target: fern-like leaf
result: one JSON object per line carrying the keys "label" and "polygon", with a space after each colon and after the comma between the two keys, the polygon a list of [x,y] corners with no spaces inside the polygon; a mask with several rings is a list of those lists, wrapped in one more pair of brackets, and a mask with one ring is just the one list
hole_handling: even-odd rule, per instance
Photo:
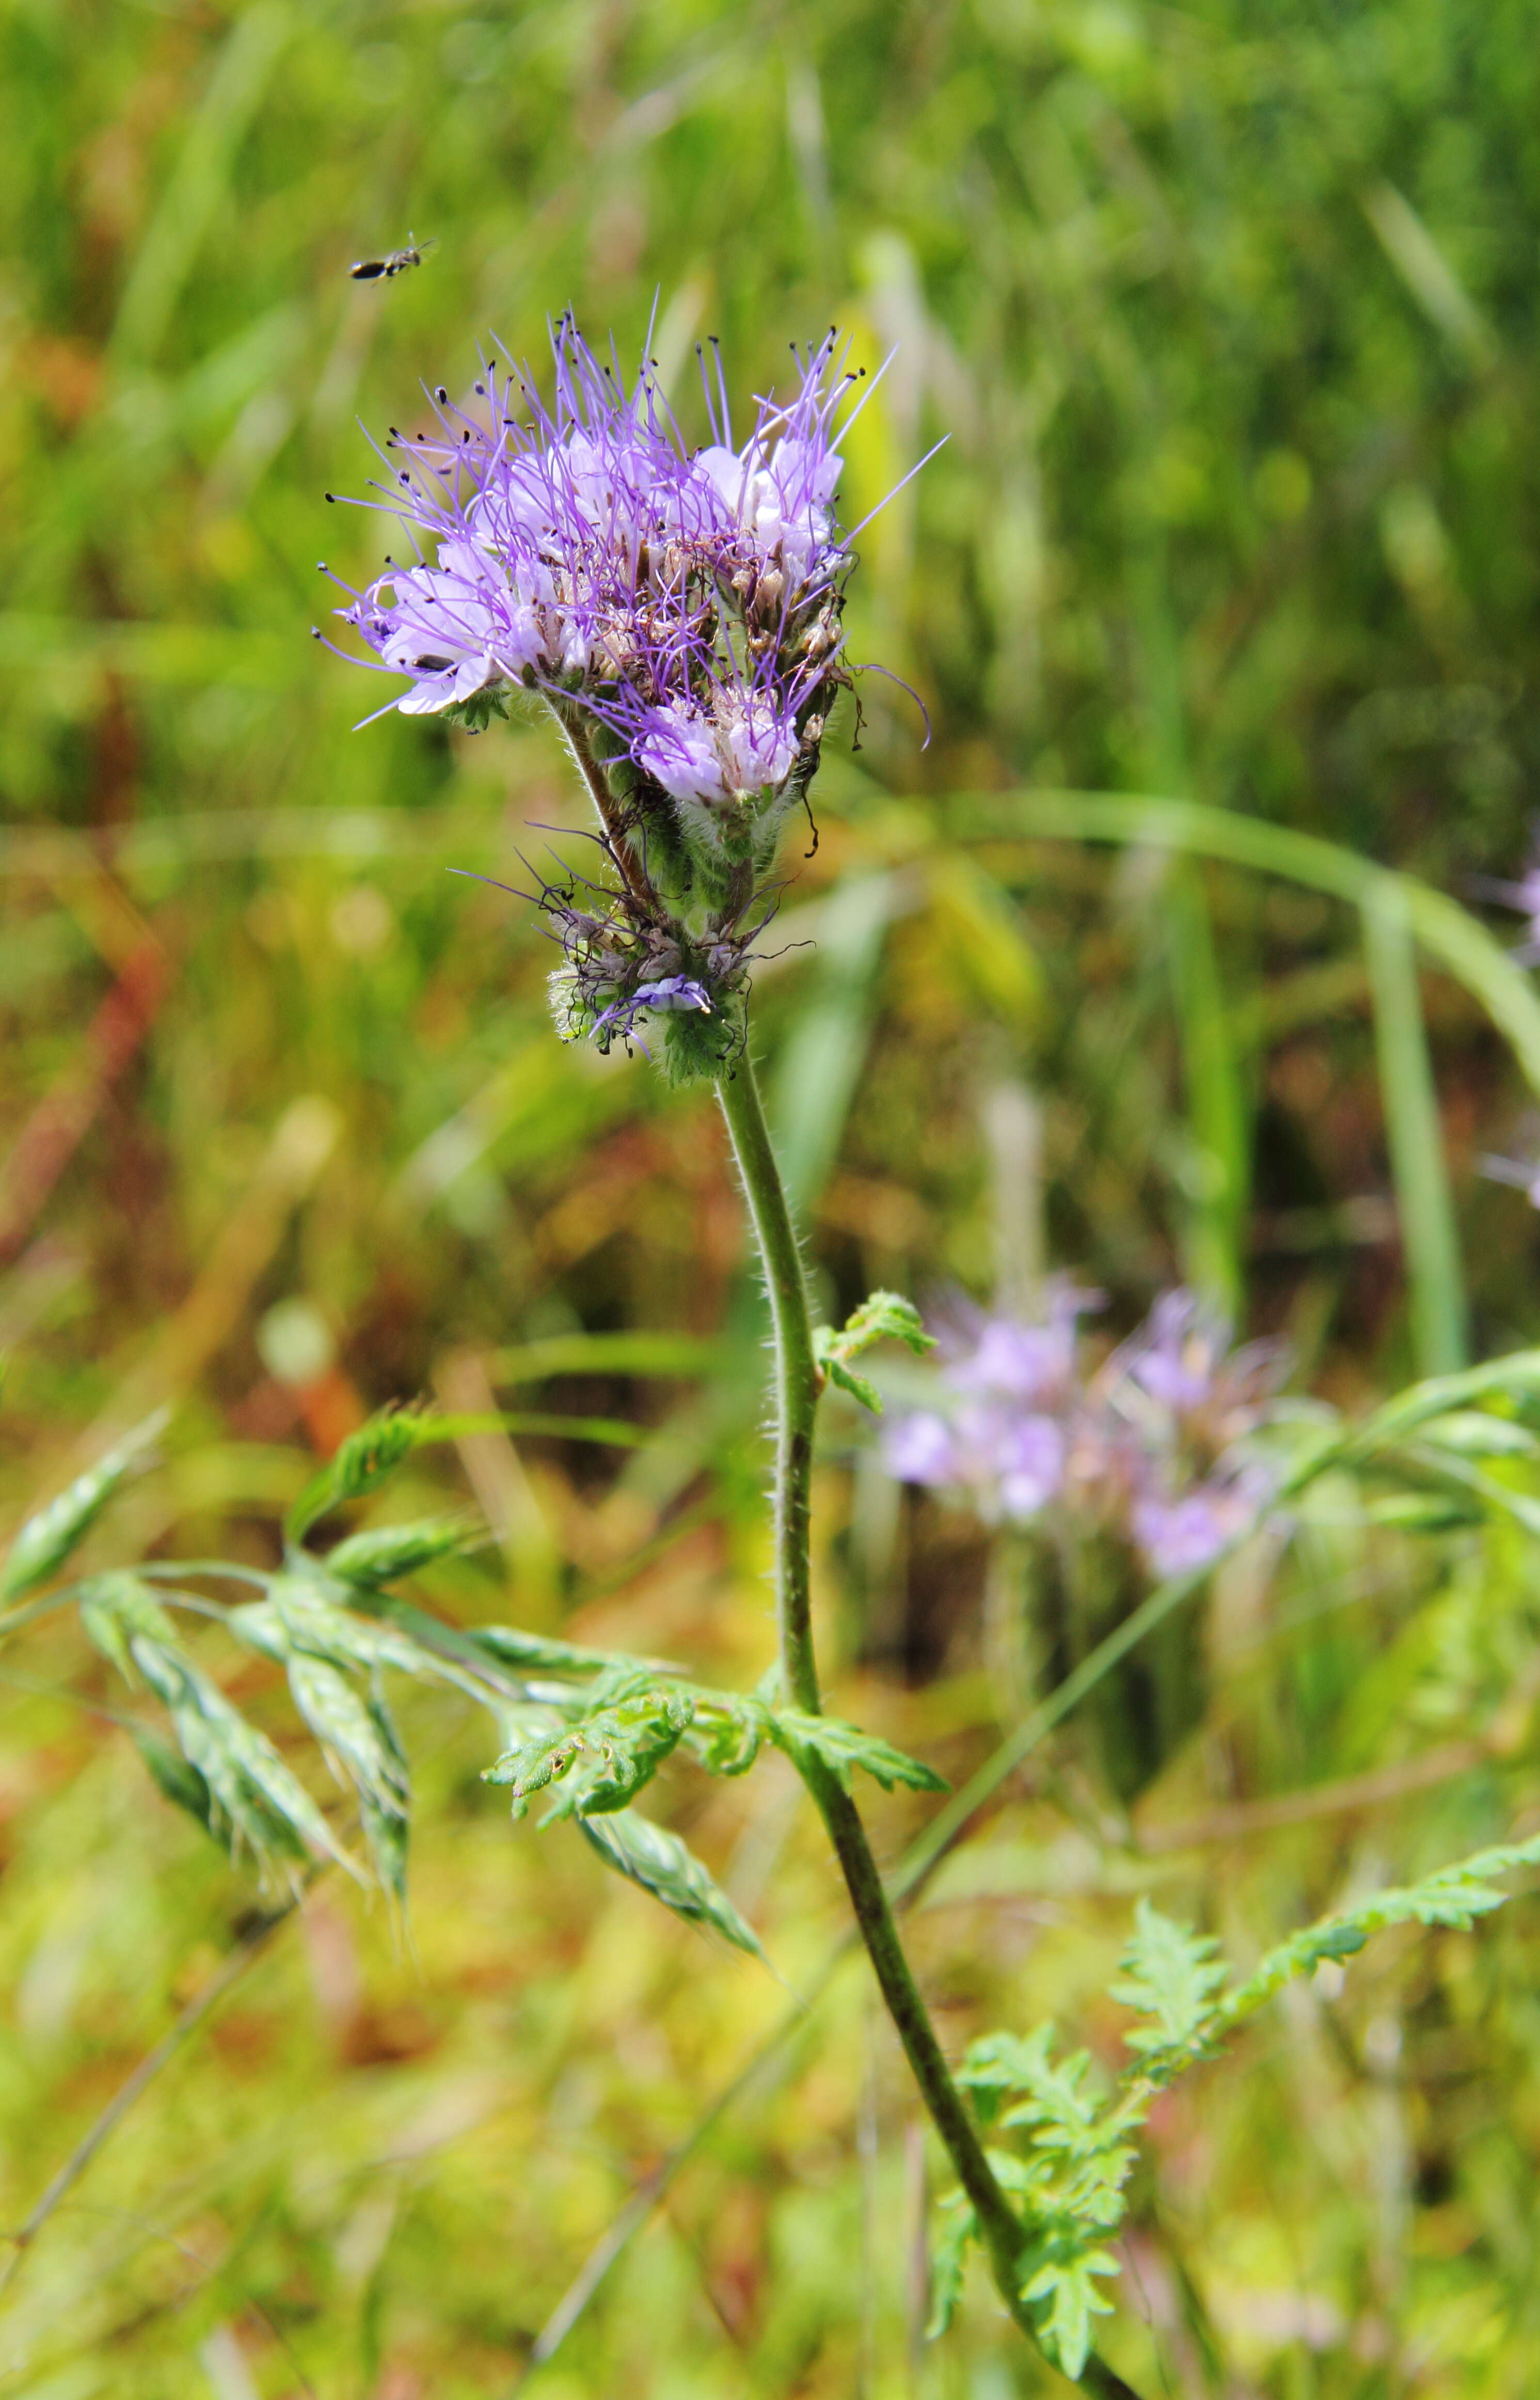
{"label": "fern-like leaf", "polygon": [[849,1790],[852,1769],[859,1767],[887,1791],[897,1787],[937,1792],[948,1789],[946,1780],[928,1766],[882,1739],[841,1721],[790,1709],[777,1709],[767,1712],[770,1736],[797,1764],[799,1753],[815,1757]]}
{"label": "fern-like leaf", "polygon": [[1152,2021],[1124,2034],[1125,2044],[1143,2059],[1146,2072],[1158,2075],[1163,2061],[1171,2060],[1174,2073],[1215,2022],[1215,1994],[1227,1979],[1226,1964],[1217,1957],[1219,1944],[1165,1916],[1143,1898],[1138,1902],[1135,1931],[1122,1959],[1123,1978],[1111,1986],[1111,1998]]}
{"label": "fern-like leaf", "polygon": [[897,1339],[919,1356],[935,1345],[912,1303],[899,1295],[879,1289],[861,1303],[840,1330],[822,1326],[813,1332],[814,1356],[826,1380],[843,1389],[873,1414],[882,1413],[881,1398],[868,1379],[854,1372],[851,1362],[881,1339]]}
{"label": "fern-like leaf", "polygon": [[530,1733],[485,1771],[484,1780],[511,1787],[513,1816],[524,1817],[531,1795],[557,1781],[564,1785],[542,1821],[607,1813],[626,1807],[676,1747],[694,1714],[694,1701],[681,1690],[634,1679],[634,1688],[618,1690],[574,1722]]}

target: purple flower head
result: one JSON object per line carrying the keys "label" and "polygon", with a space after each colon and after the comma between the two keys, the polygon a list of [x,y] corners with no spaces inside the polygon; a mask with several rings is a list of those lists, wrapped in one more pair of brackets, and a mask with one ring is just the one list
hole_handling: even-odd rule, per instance
{"label": "purple flower head", "polygon": [[541,696],[559,722],[593,798],[618,889],[541,906],[565,951],[552,993],[559,1029],[607,1046],[650,1015],[666,1016],[666,1053],[681,1076],[716,1074],[741,1045],[745,926],[767,921],[783,826],[815,774],[830,706],[852,679],[843,659],[842,605],[854,552],[836,516],[842,432],[852,385],[832,335],[797,361],[788,390],[758,399],[744,437],[734,436],[719,362],[705,379],[710,441],[689,448],[647,363],[630,380],[596,357],[566,316],[553,327],[548,399],[530,375],[486,364],[463,406],[439,388],[425,430],[392,433],[381,457],[390,475],[363,504],[399,521],[413,547],[340,609],[381,672],[402,680],[385,707],[482,729],[522,690]]}
{"label": "purple flower head", "polygon": [[548,407],[528,378],[487,367],[476,386],[477,408],[435,396],[436,431],[389,438],[406,460],[375,505],[400,518],[422,554],[416,566],[390,568],[342,610],[385,668],[413,680],[393,704],[411,714],[439,712],[522,684],[552,690],[620,729],[638,765],[680,798],[780,788],[796,766],[802,729],[792,722],[837,670],[841,578],[850,561],[833,510],[841,464],[833,422],[849,391],[832,336],[802,361],[790,400],[762,399],[745,443],[734,448],[721,374],[708,398],[713,443],[690,453],[647,365],[629,387],[563,319],[552,333],[554,394]]}

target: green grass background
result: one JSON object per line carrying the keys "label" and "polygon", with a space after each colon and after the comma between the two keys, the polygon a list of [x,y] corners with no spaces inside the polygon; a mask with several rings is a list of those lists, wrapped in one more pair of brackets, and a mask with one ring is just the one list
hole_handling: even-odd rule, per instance
{"label": "green grass background", "polygon": [[[477,345],[497,337],[538,365],[550,315],[652,348],[697,430],[693,344],[718,334],[745,401],[782,373],[789,342],[848,330],[856,364],[894,362],[849,446],[846,514],[861,517],[932,441],[947,445],[862,539],[852,651],[905,677],[865,684],[819,785],[820,843],[789,894],[754,1002],[771,1101],[831,1315],[875,1285],[1022,1299],[1046,1263],[1108,1292],[1120,1330],[1184,1275],[1253,1330],[1287,1336],[1299,1387],[1345,1406],[1540,1332],[1534,1219],[1479,1156],[1525,1139],[1540,1016],[1526,981],[1465,911],[1476,880],[1521,862],[1539,737],[1540,48],[1519,0],[552,0],[552,6],[9,1],[0,9],[0,1389],[3,1498],[10,1517],[93,1453],[113,1425],[172,1403],[166,1466],[135,1487],[96,1552],[270,1555],[278,1507],[367,1406],[416,1392],[634,1418],[647,1438],[621,1463],[560,1440],[470,1442],[416,1496],[435,1505],[469,1483],[498,1533],[491,1551],[425,1579],[425,1599],[754,1679],[770,1653],[760,1519],[756,1308],[721,1134],[641,1066],[561,1050],[528,909],[447,867],[518,878],[514,852],[583,822],[536,723],[473,741],[390,716],[360,732],[377,687],[307,640],[333,595],[314,571],[374,572],[388,537],[324,490],[361,491],[375,464],[355,421],[408,424],[422,383],[473,382]],[[419,1766],[411,1937],[327,1884],[178,2054],[21,2261],[0,2304],[0,2395],[476,2400],[511,2393],[548,2315],[644,2179],[770,2033],[786,1995],[615,1885],[569,1831],[511,1830],[452,1700],[416,1696],[406,1718]],[[1349,1491],[1205,1602],[1200,1725],[1129,1821],[1073,1726],[1010,1790],[915,1922],[915,1949],[948,2042],[1050,2013],[1114,2060],[1119,2014],[1102,1998],[1138,1890],[1215,1928],[1239,1955],[1366,1885],[1532,1822],[1540,1800],[1530,1729],[1540,1575],[1510,1533],[1376,1527]],[[1531,1906],[1477,1935],[1382,1940],[1339,1998],[1319,1981],[1157,2117],[1111,2338],[1152,2393],[1521,2395],[1534,2388],[1540,1944]],[[920,2340],[925,2189],[936,2164],[889,2038],[852,1968],[775,2064],[716,2120],[530,2389],[537,2400],[1005,2400],[1050,2380],[1018,2353],[981,2289],[947,2346]],[[7,1651],[0,1798],[5,2222],[19,2225],[71,2145],[230,1948],[252,1889],[153,1794],[73,1631],[45,1630]],[[961,1777],[1020,1715],[1020,1564],[928,1505],[901,1505],[838,1425],[821,1479],[820,1605],[839,1704]],[[840,1923],[827,1861],[775,1769],[706,1795],[681,1774],[662,1804],[759,1924],[797,1990]],[[356,286],[348,265],[431,235],[429,258],[389,285]],[[292,1738],[266,1671],[244,1670],[242,1704]],[[886,1856],[924,1811],[898,1799],[875,1811]]]}

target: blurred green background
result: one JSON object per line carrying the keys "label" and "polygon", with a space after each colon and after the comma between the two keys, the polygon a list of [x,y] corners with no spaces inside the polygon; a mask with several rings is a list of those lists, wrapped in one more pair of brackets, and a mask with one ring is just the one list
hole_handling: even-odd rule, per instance
{"label": "blurred green background", "polygon": [[[412,423],[420,382],[467,387],[490,338],[538,361],[552,313],[653,349],[696,431],[692,345],[715,333],[744,400],[832,320],[888,375],[847,454],[848,522],[944,433],[947,445],[863,538],[852,643],[921,695],[871,676],[828,761],[754,1016],[822,1300],[832,1314],[875,1285],[1026,1302],[1046,1265],[1104,1288],[1116,1331],[1179,1275],[1296,1351],[1296,1385],[1343,1405],[1540,1333],[1535,1218],[1477,1165],[1523,1141],[1540,1057],[1534,1000],[1458,906],[1522,863],[1538,745],[1540,48],[1520,0],[1138,5],[1138,0],[557,0],[550,7],[5,0],[2,27],[0,981],[0,1427],[7,1521],[157,1400],[176,1408],[164,1468],[136,1488],[99,1553],[272,1554],[274,1511],[364,1410],[398,1394],[630,1416],[635,1451],[478,1437],[416,1496],[472,1489],[497,1547],[425,1580],[428,1604],[682,1657],[720,1680],[753,1680],[770,1656],[758,1496],[759,1326],[720,1128],[707,1101],[552,1040],[529,909],[446,868],[499,876],[581,811],[538,723],[472,740],[393,716],[352,730],[384,690],[307,638],[333,597],[315,561],[364,580],[390,537],[321,498],[375,468],[358,427]],[[571,1833],[511,1832],[454,1698],[417,1694],[406,1712],[422,1790],[411,1938],[330,1885],[272,1940],[51,2219],[0,2304],[0,2394],[445,2400],[507,2394],[580,2263],[781,2017],[785,1993],[606,1878]],[[1206,1714],[1127,1819],[1071,1728],[1015,1782],[915,1921],[915,1949],[948,2040],[1051,2013],[1114,2058],[1107,1984],[1137,1891],[1217,1927],[1241,1954],[1346,1892],[1491,1839],[1540,1807],[1529,1728],[1540,1575],[1515,1535],[1386,1530],[1345,1493],[1206,1602]],[[1270,2397],[1529,2393],[1539,2342],[1540,1932],[1522,1905],[1481,1936],[1383,1943],[1340,1999],[1318,1981],[1160,2114],[1134,2216],[1113,2350],[1151,2392]],[[538,2398],[994,2400],[1049,2388],[979,2293],[940,2349],[922,2345],[926,2153],[900,2063],[853,1967],[700,2145],[529,2388]],[[102,1668],[61,1629],[7,1652],[0,1794],[5,2223],[18,2225],[73,2144],[238,1938],[252,1892],[150,1792]],[[976,1527],[896,1495],[840,1424],[821,1477],[821,1604],[839,1706],[962,1776],[1020,1713],[1019,1596]],[[828,1864],[777,1771],[705,1794],[681,1776],[667,1803],[801,1988],[842,1922]],[[388,285],[346,270],[413,232],[439,246]],[[248,1665],[237,1696],[291,1739],[266,1672]],[[887,1856],[924,1817],[896,1799],[876,1812]]]}

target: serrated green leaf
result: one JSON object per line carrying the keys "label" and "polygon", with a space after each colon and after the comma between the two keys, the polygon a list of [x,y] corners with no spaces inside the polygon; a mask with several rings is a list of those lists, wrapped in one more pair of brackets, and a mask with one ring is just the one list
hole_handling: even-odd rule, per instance
{"label": "serrated green leaf", "polygon": [[871,1413],[881,1414],[883,1405],[876,1388],[865,1377],[853,1373],[850,1362],[881,1339],[897,1339],[918,1355],[934,1346],[914,1305],[898,1294],[878,1290],[862,1302],[840,1330],[822,1326],[813,1332],[814,1356],[826,1381],[845,1390]]}
{"label": "serrated green leaf", "polygon": [[712,1927],[741,1950],[763,1958],[764,1952],[756,1935],[682,1839],[629,1808],[619,1808],[594,1818],[579,1815],[577,1821],[584,1836],[609,1866],[647,1891],[686,1921]]}
{"label": "serrated green leaf", "polygon": [[1166,1917],[1146,1899],[1139,1900],[1136,1912],[1136,1929],[1122,1958],[1123,1978],[1109,1987],[1112,1999],[1153,2020],[1124,2035],[1125,2043],[1152,2067],[1161,2053],[1189,2048],[1211,2026],[1215,2014],[1214,1995],[1227,1979],[1227,1967],[1217,1958],[1218,1943]]}
{"label": "serrated green leaf", "polygon": [[875,1384],[831,1355],[825,1357],[822,1362],[827,1382],[845,1391],[870,1413],[880,1415],[883,1411],[881,1399]]}
{"label": "serrated green leaf", "polygon": [[859,1767],[887,1791],[896,1787],[940,1792],[950,1788],[936,1772],[879,1738],[841,1721],[785,1708],[768,1711],[770,1737],[796,1762],[799,1752],[815,1756],[835,1774],[848,1791],[852,1769]]}
{"label": "serrated green leaf", "polygon": [[166,1425],[170,1411],[160,1409],[20,1526],[0,1568],[0,1602],[15,1601],[45,1581],[64,1564],[99,1514]]}
{"label": "serrated green leaf", "polygon": [[1072,2251],[1068,2257],[1048,2258],[1022,2284],[1022,2296],[1031,2307],[1038,2334],[1047,2356],[1072,2380],[1079,2380],[1090,2353],[1092,2316],[1110,2313],[1112,2304],[1097,2287],[1096,2278],[1117,2275],[1120,2263],[1107,2251],[1098,2248]]}
{"label": "serrated green leaf", "polygon": [[1026,2038],[999,2032],[982,2038],[971,2045],[958,2077],[966,2088],[993,2099],[995,2112],[1006,2097],[1016,2101],[1002,2122],[1032,2127],[1035,2140],[1072,2160],[1086,2159],[1118,2138],[1119,2129],[1106,2120],[1101,2101],[1091,2082],[1091,2054],[1083,2049],[1056,2061],[1052,2054],[1053,2026],[1043,2024]]}
{"label": "serrated green leaf", "polygon": [[1494,1879],[1518,1869],[1540,1865],[1540,1834],[1524,1842],[1496,1847],[1439,1870],[1416,1886],[1387,1889],[1295,1933],[1265,1956],[1252,1975],[1223,1998],[1218,2016],[1224,2031],[1252,2013],[1287,1983],[1312,1970],[1324,1959],[1341,1959],[1361,1949],[1371,1933],[1396,1924],[1409,1922],[1467,1930],[1476,1918],[1505,1904],[1509,1896]]}
{"label": "serrated green leaf", "polygon": [[309,1483],[289,1512],[284,1530],[291,1541],[299,1542],[311,1526],[334,1509],[372,1491],[399,1466],[425,1435],[425,1419],[415,1410],[390,1405],[379,1411],[343,1441],[330,1461]]}
{"label": "serrated green leaf", "polygon": [[677,1745],[695,1712],[692,1698],[678,1689],[647,1684],[552,1731],[538,1731],[503,1755],[484,1774],[484,1780],[511,1786],[514,1816],[524,1816],[530,1796],[558,1780],[565,1784],[542,1821],[550,1822],[565,1817],[609,1813],[622,1808],[650,1780]]}
{"label": "serrated green leaf", "polygon": [[940,2204],[944,2224],[930,2262],[931,2308],[924,2337],[931,2341],[942,2338],[949,2328],[962,2294],[968,2251],[978,2236],[977,2217],[961,2191],[946,2195]]}
{"label": "serrated green leaf", "polygon": [[845,1362],[882,1339],[897,1339],[918,1356],[935,1346],[934,1339],[925,1330],[918,1309],[906,1298],[884,1289],[871,1293],[855,1310],[838,1331],[821,1329],[828,1337],[827,1348]]}
{"label": "serrated green leaf", "polygon": [[707,1771],[732,1780],[752,1768],[770,1730],[765,1709],[756,1699],[691,1690],[695,1711],[688,1734],[690,1747]]}
{"label": "serrated green leaf", "polygon": [[348,1536],[325,1554],[326,1573],[347,1583],[368,1587],[386,1584],[415,1573],[443,1558],[459,1553],[485,1537],[484,1529],[472,1519],[462,1517],[440,1517],[401,1525],[374,1528]]}

